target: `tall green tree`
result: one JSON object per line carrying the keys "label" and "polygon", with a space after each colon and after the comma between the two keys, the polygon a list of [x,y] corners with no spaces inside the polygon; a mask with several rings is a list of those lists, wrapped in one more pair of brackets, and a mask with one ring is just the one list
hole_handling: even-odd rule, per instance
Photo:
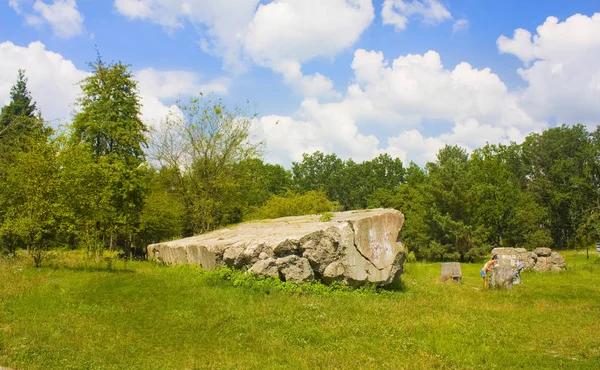
{"label": "tall green tree", "polygon": [[27,86],[27,78],[24,70],[19,69],[16,83],[11,87],[9,104],[3,107],[0,113],[0,159],[10,163],[10,154],[15,150],[22,148],[31,136],[35,136],[42,131],[46,129],[45,134],[49,133],[49,128],[45,127],[41,119],[41,115],[37,112],[36,104],[33,100]]}
{"label": "tall green tree", "polygon": [[550,232],[555,245],[560,249],[569,247],[576,239],[577,231],[584,223],[589,214],[589,207],[595,203],[597,194],[590,169],[596,159],[590,135],[583,125],[561,126],[549,129],[540,134],[532,134],[528,136],[523,144],[523,155],[528,171],[528,189],[536,200],[547,211],[544,225]]}
{"label": "tall green tree", "polygon": [[301,192],[314,191],[321,191],[325,193],[328,199],[339,201],[343,192],[340,188],[344,169],[344,161],[339,158],[334,154],[327,154],[317,151],[311,154],[304,153],[302,162],[292,162],[292,171],[293,181],[297,191]]}
{"label": "tall green tree", "polygon": [[432,211],[431,226],[432,248],[435,249],[440,258],[465,261],[473,258],[480,254],[478,230],[474,227],[472,213],[472,201],[470,195],[472,180],[469,175],[470,171],[469,157],[465,150],[457,146],[447,146],[438,152],[436,163],[427,163],[426,168],[429,178],[424,190],[432,196],[431,212]]}
{"label": "tall green tree", "polygon": [[93,203],[109,213],[95,220],[95,225],[82,234],[81,240],[95,240],[94,235],[102,235],[104,239],[101,244],[113,249],[117,244],[129,255],[139,224],[139,217],[146,193],[146,179],[147,169],[144,149],[147,145],[146,135],[147,128],[140,118],[140,101],[138,87],[128,66],[120,62],[106,64],[100,58],[91,64],[91,75],[81,82],[82,94],[78,101],[79,111],[74,118],[69,143],[70,147],[81,146],[80,151],[90,150],[94,164],[81,170],[85,173],[89,168],[97,172],[96,177],[104,176],[102,189],[98,189],[102,196],[90,194]]}
{"label": "tall green tree", "polygon": [[21,120],[16,120],[16,118],[35,118],[35,114],[37,110],[36,106],[27,87],[27,78],[24,70],[19,69],[16,83],[11,87],[10,96],[10,103],[2,108],[0,115],[0,140],[13,136],[18,136],[19,133],[24,133],[40,126],[38,121],[25,119]]}
{"label": "tall green tree", "polygon": [[[49,128],[45,127],[27,87],[27,79],[23,70],[19,70],[16,83],[11,87],[9,104],[3,107],[0,114],[0,250],[6,252],[13,252],[18,247],[28,248],[39,251],[42,240],[47,240],[47,234],[42,237],[40,233],[32,229],[35,225],[35,220],[39,220],[39,225],[44,225],[43,215],[38,210],[35,199],[40,198],[40,194],[45,194],[46,190],[41,188],[46,183],[36,177],[44,171],[43,165],[47,163],[50,173],[53,166],[47,161],[52,161],[51,148],[48,143]],[[37,203],[42,206],[44,198]],[[52,177],[49,177],[48,183],[52,183]],[[47,213],[53,208],[48,207]],[[48,233],[53,234],[49,229]]]}
{"label": "tall green tree", "polygon": [[2,205],[4,212],[3,219],[0,225],[0,239],[14,243],[12,247],[25,247],[33,259],[36,267],[40,266],[47,251],[56,244],[61,214],[61,207],[58,197],[58,164],[56,158],[56,147],[45,134],[40,134],[27,138],[27,149],[16,152],[10,168],[7,172],[4,181],[6,187],[2,189],[5,196]]}
{"label": "tall green tree", "polygon": [[539,246],[550,247],[551,241],[548,231],[539,228],[545,217],[545,210],[537,204],[531,194],[527,192],[525,184],[515,163],[520,152],[520,146],[513,144],[509,146],[488,144],[474,151],[470,161],[471,177],[472,181],[471,196],[474,205],[473,210],[473,221],[477,228],[481,229],[485,241],[495,247],[520,247],[524,246],[535,247]]}
{"label": "tall green tree", "polygon": [[219,100],[215,100],[201,95],[198,99],[193,97],[187,105],[179,104],[180,113],[170,116],[164,123],[162,130],[156,132],[153,139],[152,151],[154,159],[174,174],[177,180],[177,190],[185,208],[183,235],[187,236],[211,230],[221,225],[243,221],[244,211],[248,205],[248,189],[250,170],[241,164],[250,162],[261,155],[263,143],[254,141],[250,135],[252,120],[255,115],[249,114],[247,108],[236,107],[231,110]]}

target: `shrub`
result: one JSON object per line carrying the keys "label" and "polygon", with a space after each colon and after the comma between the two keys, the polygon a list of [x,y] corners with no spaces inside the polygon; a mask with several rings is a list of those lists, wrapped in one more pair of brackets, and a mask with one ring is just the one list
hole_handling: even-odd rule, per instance
{"label": "shrub", "polygon": [[319,191],[310,191],[303,194],[299,194],[292,191],[288,191],[283,196],[274,196],[267,201],[264,205],[254,210],[247,216],[247,220],[265,219],[269,219],[290,216],[294,216],[326,213],[335,211],[339,209],[339,204],[336,202],[329,201],[324,193]]}

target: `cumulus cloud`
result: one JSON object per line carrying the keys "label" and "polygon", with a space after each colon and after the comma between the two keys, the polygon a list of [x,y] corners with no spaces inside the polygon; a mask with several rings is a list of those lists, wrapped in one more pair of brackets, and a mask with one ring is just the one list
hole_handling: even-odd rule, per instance
{"label": "cumulus cloud", "polygon": [[223,95],[227,94],[228,90],[229,81],[225,79],[216,79],[206,83],[201,83],[199,74],[189,71],[160,71],[153,68],[146,68],[135,72],[135,77],[138,81],[140,90],[147,94],[161,99],[170,98],[176,98],[182,95],[195,95],[199,93],[214,93],[219,95]]}
{"label": "cumulus cloud", "polygon": [[[79,82],[89,76],[88,72],[79,69],[69,60],[57,53],[47,50],[44,44],[38,41],[30,44],[26,47],[16,45],[9,41],[0,44],[0,104],[4,105],[10,103],[10,88],[16,82],[18,68],[25,69],[28,80],[28,87],[44,118],[54,126],[70,121],[73,112],[76,108],[75,103],[80,94]],[[192,95],[201,92],[213,92],[219,94],[227,93],[228,86],[226,80],[214,80],[202,84],[199,76],[195,73],[184,71],[160,71],[150,68],[134,72],[135,78],[139,81],[142,119],[150,126],[155,126],[168,114],[177,109],[173,106],[164,104],[160,99],[168,99],[177,97],[181,95]]]}
{"label": "cumulus cloud", "polygon": [[238,72],[245,70],[241,55],[242,49],[242,38],[245,33],[245,29],[253,17],[259,0],[221,0],[217,1],[195,0],[114,0],[114,6],[119,13],[131,19],[137,19],[149,21],[162,26],[170,32],[184,27],[187,22],[200,29],[201,36],[200,44],[203,50],[213,55],[223,58],[225,68]]}
{"label": "cumulus cloud", "polygon": [[21,7],[21,0],[10,0],[9,5],[14,9],[17,14],[23,15],[27,24],[31,26],[41,26],[45,24],[49,24],[53,31],[54,35],[63,38],[70,38],[84,33],[83,24],[84,18],[77,8],[77,4],[75,0],[54,0],[51,4],[40,0],[36,0],[32,7],[31,11],[24,11]]}
{"label": "cumulus cloud", "polygon": [[590,16],[576,14],[561,22],[555,17],[548,17],[544,23],[537,27],[535,36],[525,29],[517,29],[512,38],[500,36],[497,41],[498,50],[502,53],[513,54],[522,61],[524,66],[517,71],[527,84],[519,97],[519,106],[535,118],[541,120],[556,119],[560,123],[583,123],[591,126],[600,123],[600,66],[597,62],[600,58],[600,13]]}
{"label": "cumulus cloud", "polygon": [[[525,133],[539,130],[545,126],[545,122],[534,120],[518,106],[518,96],[510,92],[500,78],[489,69],[476,69],[464,61],[451,69],[444,68],[438,53],[430,51],[422,55],[407,54],[392,61],[385,60],[384,53],[360,49],[355,52],[351,66],[354,72],[354,84],[350,85],[343,99],[336,102],[322,103],[314,99],[305,99],[297,113],[299,120],[288,119],[284,125],[271,127],[270,137],[280,132],[276,139],[268,139],[268,145],[285,164],[301,158],[301,151],[297,149],[298,145],[311,149],[337,153],[343,158],[369,159],[385,151],[406,161],[414,160],[421,164],[435,158],[436,152],[446,144],[459,145],[469,150],[484,145],[487,141],[495,143],[521,140]],[[419,131],[425,124],[432,125],[431,121],[453,124],[451,131],[431,137],[424,137]],[[361,130],[373,124],[384,126],[391,134],[384,143],[372,135],[365,135]],[[289,131],[295,135],[286,136]]]}
{"label": "cumulus cloud", "polygon": [[322,74],[302,75],[301,64],[309,60],[320,57],[331,58],[355,43],[374,18],[374,11],[371,0],[277,0],[270,3],[260,5],[248,27],[244,40],[245,51],[256,64],[267,67],[283,75],[285,81],[296,88],[307,98],[320,97],[339,97],[338,93],[334,91],[332,81]]}
{"label": "cumulus cloud", "polygon": [[307,98],[326,98],[339,97],[328,77],[318,73],[306,75],[302,72],[302,63],[315,58],[332,58],[355,43],[374,18],[374,10],[371,0],[276,0],[260,6],[258,0],[232,0],[213,2],[198,0],[115,0],[114,5],[121,14],[129,18],[147,20],[161,25],[170,31],[184,27],[187,21],[201,29],[200,47],[206,52],[223,58],[225,68],[238,72],[245,70],[248,60],[260,66],[269,68],[282,75],[285,82]]}
{"label": "cumulus cloud", "polygon": [[31,43],[26,47],[18,46],[9,41],[0,43],[0,87],[0,103],[7,104],[10,100],[10,87],[15,83],[18,69],[24,69],[29,80],[28,87],[32,95],[43,115],[47,119],[58,123],[63,122],[69,117],[80,90],[78,83],[86,77],[87,73],[76,68],[70,60],[65,59],[62,55],[46,50],[45,45],[38,41]]}
{"label": "cumulus cloud", "polygon": [[229,82],[227,79],[216,79],[202,84],[200,77],[197,73],[188,71],[160,71],[153,68],[146,68],[141,70],[134,72],[135,77],[139,84],[141,103],[142,104],[141,113],[142,118],[149,126],[158,127],[163,119],[170,114],[179,114],[180,112],[176,105],[166,105],[160,100],[178,98],[182,96],[192,96],[201,93],[213,93],[219,95],[227,95]]}
{"label": "cumulus cloud", "polygon": [[256,62],[263,64],[292,60],[301,63],[317,57],[332,57],[342,50],[352,45],[373,20],[374,12],[371,0],[277,0],[265,5],[260,5],[252,21],[249,25],[247,34],[244,40],[244,44],[247,51]]}
{"label": "cumulus cloud", "polygon": [[443,4],[436,0],[385,0],[382,7],[382,17],[384,25],[392,25],[397,30],[402,30],[406,29],[408,22],[412,19],[421,19],[423,23],[434,25],[453,19],[449,10]]}
{"label": "cumulus cloud", "polygon": [[422,55],[409,54],[397,58],[390,63],[384,59],[383,53],[361,49],[355,52],[352,64],[358,84],[357,88],[349,92],[351,96],[361,97],[369,100],[376,111],[383,112],[396,122],[401,121],[405,124],[419,124],[425,119],[446,120],[456,122],[474,118],[480,121],[496,125],[512,125],[530,127],[537,124],[527,114],[518,108],[516,95],[510,93],[499,77],[488,68],[479,70],[464,61],[451,70],[443,67],[439,53],[431,50]]}
{"label": "cumulus cloud", "polygon": [[[520,89],[509,90],[499,77],[488,68],[478,69],[465,62],[460,63],[452,68],[445,68],[437,51],[430,51],[421,55],[407,54],[388,61],[381,52],[360,49],[356,51],[351,65],[354,72],[353,84],[349,86],[342,101],[327,103],[310,100],[304,102],[296,115],[303,126],[310,127],[311,136],[300,136],[308,149],[311,143],[324,150],[359,159],[384,152],[421,163],[434,159],[438,149],[447,144],[473,149],[489,142],[496,143],[521,142],[529,133],[542,131],[553,120],[570,124],[581,122],[593,128],[600,122],[600,65],[596,61],[600,59],[600,12],[591,16],[575,15],[563,21],[551,16],[536,29],[536,35],[522,29],[516,30],[512,38],[501,36],[497,42],[499,52],[516,55],[524,64],[518,71],[527,85]],[[365,127],[374,123],[386,127],[391,134],[380,142],[374,137],[363,134]],[[428,137],[423,134],[422,128],[432,122],[441,122],[452,125],[450,131]],[[280,155],[285,156],[285,148],[293,143],[280,136],[278,143]],[[297,151],[288,155],[287,160],[298,159]],[[327,137],[328,141],[313,141],[312,137]]]}

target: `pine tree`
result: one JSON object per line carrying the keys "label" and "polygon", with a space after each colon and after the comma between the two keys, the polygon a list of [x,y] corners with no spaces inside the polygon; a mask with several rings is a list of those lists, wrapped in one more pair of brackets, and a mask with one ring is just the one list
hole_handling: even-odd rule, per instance
{"label": "pine tree", "polygon": [[28,80],[24,70],[18,69],[18,75],[16,84],[12,86],[10,95],[11,99],[11,103],[2,109],[2,114],[9,114],[15,116],[19,116],[34,117],[35,113],[37,109],[36,104],[32,99],[31,95],[27,88],[27,84]]}
{"label": "pine tree", "polygon": [[10,144],[26,135],[27,137],[42,127],[39,114],[36,114],[37,110],[36,104],[32,99],[31,95],[27,88],[27,78],[24,70],[19,69],[16,84],[12,86],[10,94],[11,102],[2,108],[0,115],[0,141],[3,144]]}

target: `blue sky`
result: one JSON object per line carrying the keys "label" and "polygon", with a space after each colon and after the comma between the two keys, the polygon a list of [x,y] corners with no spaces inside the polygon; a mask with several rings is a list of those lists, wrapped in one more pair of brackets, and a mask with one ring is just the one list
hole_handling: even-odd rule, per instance
{"label": "blue sky", "polygon": [[594,129],[600,118],[600,66],[600,13],[599,1],[377,0],[224,0],[219,2],[202,0],[5,0],[0,3],[0,103],[7,103],[9,87],[14,83],[17,68],[26,68],[31,90],[44,115],[55,125],[70,120],[78,90],[76,82],[85,76],[88,61],[95,59],[95,44],[105,60],[120,60],[131,65],[140,83],[144,120],[159,130],[161,118],[175,108],[171,104],[201,91],[215,93],[231,106],[249,101],[258,104],[258,117],[252,128],[256,138],[267,138],[266,160],[287,166],[304,152],[319,150],[358,160],[369,159],[383,152],[422,164],[433,159],[441,146],[458,144],[470,150],[489,142],[519,142],[528,134],[559,123],[583,123]]}

